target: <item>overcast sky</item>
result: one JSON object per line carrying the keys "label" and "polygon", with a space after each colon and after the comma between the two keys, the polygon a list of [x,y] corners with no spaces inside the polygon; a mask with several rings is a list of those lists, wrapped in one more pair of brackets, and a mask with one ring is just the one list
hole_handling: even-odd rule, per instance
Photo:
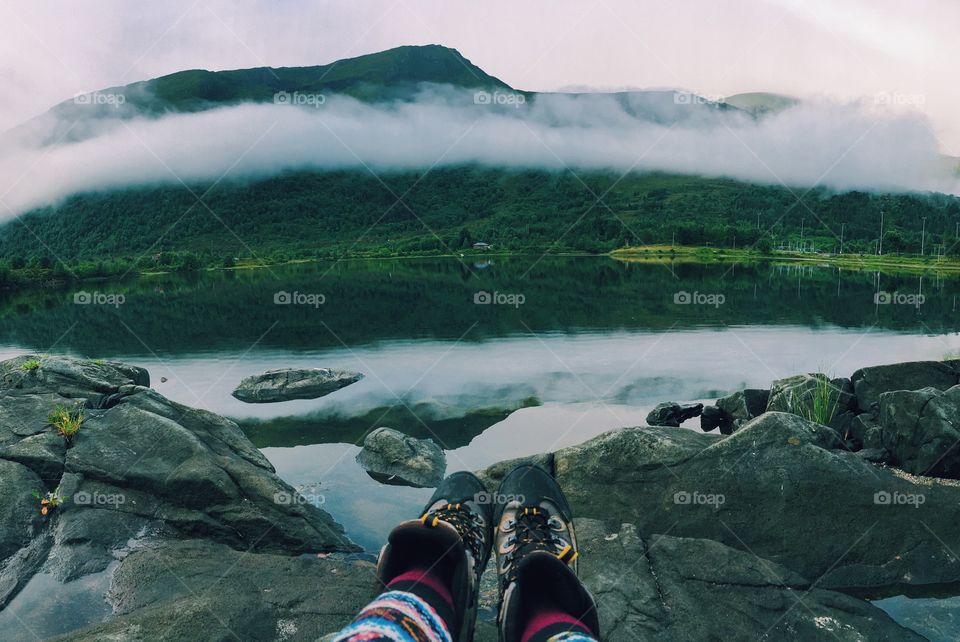
{"label": "overcast sky", "polygon": [[848,98],[888,92],[927,114],[944,153],[960,156],[960,83],[956,82],[960,65],[960,2],[953,0],[726,0],[719,2],[696,0],[459,1],[451,0],[316,1],[294,0],[166,0],[156,3],[110,0],[5,0],[0,6],[0,131],[10,127],[75,94],[191,68],[218,69],[319,64],[399,45],[437,43],[454,47],[488,72],[521,89],[548,90],[568,87],[623,88],[679,87],[716,97],[752,90]]}

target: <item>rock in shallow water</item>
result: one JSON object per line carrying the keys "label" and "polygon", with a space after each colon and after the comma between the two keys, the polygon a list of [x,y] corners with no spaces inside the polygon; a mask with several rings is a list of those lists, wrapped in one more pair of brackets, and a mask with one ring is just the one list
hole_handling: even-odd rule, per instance
{"label": "rock in shallow water", "polygon": [[313,368],[309,369],[281,369],[271,370],[259,375],[254,375],[243,379],[232,394],[235,398],[248,403],[270,403],[301,399],[312,399],[322,397],[361,380],[363,374],[323,368]]}
{"label": "rock in shallow water", "polygon": [[688,419],[700,416],[703,409],[703,404],[699,403],[693,404],[680,404],[672,401],[658,404],[646,417],[647,423],[652,426],[660,426],[679,427],[682,422]]}
{"label": "rock in shallow water", "polygon": [[357,456],[358,463],[376,479],[385,483],[423,487],[436,487],[444,477],[446,466],[446,459],[443,450],[431,439],[415,439],[390,428],[382,427],[373,431],[365,438],[362,450]]}

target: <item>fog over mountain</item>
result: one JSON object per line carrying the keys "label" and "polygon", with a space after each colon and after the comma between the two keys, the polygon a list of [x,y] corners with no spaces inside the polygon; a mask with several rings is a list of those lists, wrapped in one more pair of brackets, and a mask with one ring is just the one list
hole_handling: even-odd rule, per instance
{"label": "fog over mountain", "polygon": [[[1,213],[6,218],[79,192],[148,184],[212,182],[224,178],[262,178],[293,169],[363,169],[378,173],[476,163],[492,167],[689,173],[801,188],[819,185],[837,189],[958,192],[958,182],[922,115],[869,99],[858,102],[806,102],[759,117],[687,94],[664,92],[571,95],[474,92],[443,86],[425,86],[413,99],[373,104],[338,95],[281,95],[276,103],[243,104],[200,112],[119,120],[103,95],[94,98],[97,117],[76,122],[52,122],[53,115],[5,138],[0,154],[0,191],[8,208]],[[57,131],[60,143],[50,144],[50,131]]]}

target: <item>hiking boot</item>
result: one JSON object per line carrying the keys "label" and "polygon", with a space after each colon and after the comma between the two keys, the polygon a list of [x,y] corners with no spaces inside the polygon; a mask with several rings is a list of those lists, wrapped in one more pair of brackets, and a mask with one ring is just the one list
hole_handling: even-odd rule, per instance
{"label": "hiking boot", "polygon": [[464,614],[458,622],[449,623],[454,638],[462,642],[471,642],[476,616],[480,579],[491,553],[492,506],[487,492],[481,481],[470,472],[457,472],[444,479],[426,505],[420,519],[405,521],[394,528],[380,554],[378,562],[378,577],[384,586],[400,574],[412,568],[435,569],[452,580],[450,584],[455,613]]}
{"label": "hiking boot", "polygon": [[521,465],[509,473],[501,484],[494,513],[495,526],[494,537],[501,602],[499,625],[502,642],[520,641],[528,618],[541,607],[548,607],[570,615],[581,622],[595,634],[599,634],[599,625],[595,600],[577,578],[578,554],[570,507],[559,486],[551,475],[535,465]]}

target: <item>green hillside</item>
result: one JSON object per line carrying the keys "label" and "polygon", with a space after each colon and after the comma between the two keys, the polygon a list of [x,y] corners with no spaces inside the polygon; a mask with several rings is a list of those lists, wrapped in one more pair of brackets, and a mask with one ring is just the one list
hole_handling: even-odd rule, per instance
{"label": "green hillside", "polygon": [[[802,239],[808,248],[836,251],[842,224],[846,251],[874,252],[881,209],[885,212],[885,252],[920,252],[922,216],[927,218],[924,244],[928,255],[939,245],[954,253],[955,227],[960,218],[960,199],[937,195],[873,195],[857,192],[836,194],[820,189],[811,191],[800,204],[787,188],[750,185],[730,180],[668,175],[628,175],[620,180],[615,174],[496,170],[473,166],[376,176],[363,171],[295,172],[252,183],[221,183],[199,204],[183,186],[142,188],[76,196],[56,208],[39,209],[0,229],[0,260],[13,267],[56,268],[59,259],[85,273],[145,270],[231,263],[234,258],[270,261],[348,256],[387,256],[458,252],[478,241],[494,244],[494,251],[606,252],[626,245],[665,243],[727,247],[796,245]],[[191,185],[195,193],[204,193],[208,185]]]}

